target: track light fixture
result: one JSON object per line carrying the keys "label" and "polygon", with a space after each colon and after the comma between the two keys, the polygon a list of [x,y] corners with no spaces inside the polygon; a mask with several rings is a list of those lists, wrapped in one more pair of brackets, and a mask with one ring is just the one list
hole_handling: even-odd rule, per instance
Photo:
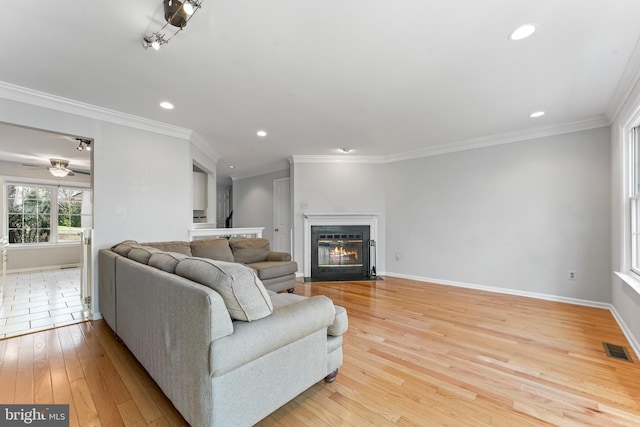
{"label": "track light fixture", "polygon": [[[164,18],[166,22],[158,31],[154,32],[150,35],[144,35],[142,44],[145,49],[151,47],[155,50],[159,50],[161,46],[169,42],[175,36],[184,29],[189,21],[201,6],[204,0],[163,0],[164,8]],[[164,32],[168,25],[178,28],[172,35],[166,36]]]}
{"label": "track light fixture", "polygon": [[83,150],[91,151],[91,140],[80,138],[76,138],[76,139],[79,143],[79,145],[75,148],[79,151],[85,151]]}

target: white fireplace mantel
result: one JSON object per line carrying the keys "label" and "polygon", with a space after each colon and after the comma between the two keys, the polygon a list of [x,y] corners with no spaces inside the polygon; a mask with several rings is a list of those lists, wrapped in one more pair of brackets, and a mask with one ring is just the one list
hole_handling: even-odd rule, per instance
{"label": "white fireplace mantel", "polygon": [[368,225],[370,228],[370,239],[376,241],[378,234],[378,213],[304,213],[303,257],[303,271],[304,277],[311,277],[311,226],[334,225]]}

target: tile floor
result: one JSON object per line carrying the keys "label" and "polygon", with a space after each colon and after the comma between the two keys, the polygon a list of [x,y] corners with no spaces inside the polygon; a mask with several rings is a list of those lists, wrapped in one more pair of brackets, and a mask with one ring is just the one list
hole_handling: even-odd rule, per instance
{"label": "tile floor", "polygon": [[7,274],[6,283],[2,283],[2,279],[0,275],[0,339],[46,329],[79,322],[85,320],[80,294],[80,268],[75,268],[60,269]]}

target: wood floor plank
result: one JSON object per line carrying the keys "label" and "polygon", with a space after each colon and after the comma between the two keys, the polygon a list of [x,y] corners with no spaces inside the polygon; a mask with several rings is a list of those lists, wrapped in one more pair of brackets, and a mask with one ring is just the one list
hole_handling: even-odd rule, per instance
{"label": "wood floor plank", "polygon": [[[334,384],[318,383],[257,424],[262,427],[305,426],[518,426],[640,426],[640,363],[633,353],[634,364],[606,357],[601,343],[605,341],[632,349],[609,310],[386,277],[379,281],[355,282],[297,283],[295,293],[303,295],[326,295],[347,309],[350,324],[343,343],[344,363]],[[104,321],[94,321],[0,341],[0,402],[12,403],[16,398],[70,404],[70,425],[140,426],[181,426],[188,425],[123,344],[119,343]]]}
{"label": "wood floor plank", "polygon": [[47,404],[53,402],[53,395],[50,368],[49,362],[47,356],[47,351],[48,347],[47,340],[47,335],[43,332],[33,334],[33,372],[34,394],[34,403],[39,404]]}
{"label": "wood floor plank", "polygon": [[10,404],[15,403],[15,395],[18,370],[18,357],[20,345],[20,339],[8,339],[4,340],[5,348],[2,364],[0,366],[0,384],[2,385],[0,388],[0,402]]}
{"label": "wood floor plank", "polygon": [[14,402],[21,404],[32,404],[34,400],[34,384],[33,363],[34,343],[33,334],[20,336],[20,345],[18,357],[16,388]]}

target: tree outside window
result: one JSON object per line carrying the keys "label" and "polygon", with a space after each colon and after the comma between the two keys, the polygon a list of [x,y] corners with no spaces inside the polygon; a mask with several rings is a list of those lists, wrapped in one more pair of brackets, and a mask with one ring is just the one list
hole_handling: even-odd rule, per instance
{"label": "tree outside window", "polygon": [[[82,228],[91,228],[91,195],[90,190],[86,189],[66,187],[56,187],[43,185],[9,184],[7,188],[7,195],[8,235],[10,244],[35,244],[80,241]],[[52,210],[52,206],[58,207]]]}
{"label": "tree outside window", "polygon": [[8,185],[8,211],[9,243],[42,243],[50,241],[51,231],[50,212],[51,214],[51,192],[50,188],[36,186],[16,185]]}
{"label": "tree outside window", "polygon": [[79,241],[82,224],[82,209],[83,191],[78,189],[66,188],[58,188],[58,241]]}

